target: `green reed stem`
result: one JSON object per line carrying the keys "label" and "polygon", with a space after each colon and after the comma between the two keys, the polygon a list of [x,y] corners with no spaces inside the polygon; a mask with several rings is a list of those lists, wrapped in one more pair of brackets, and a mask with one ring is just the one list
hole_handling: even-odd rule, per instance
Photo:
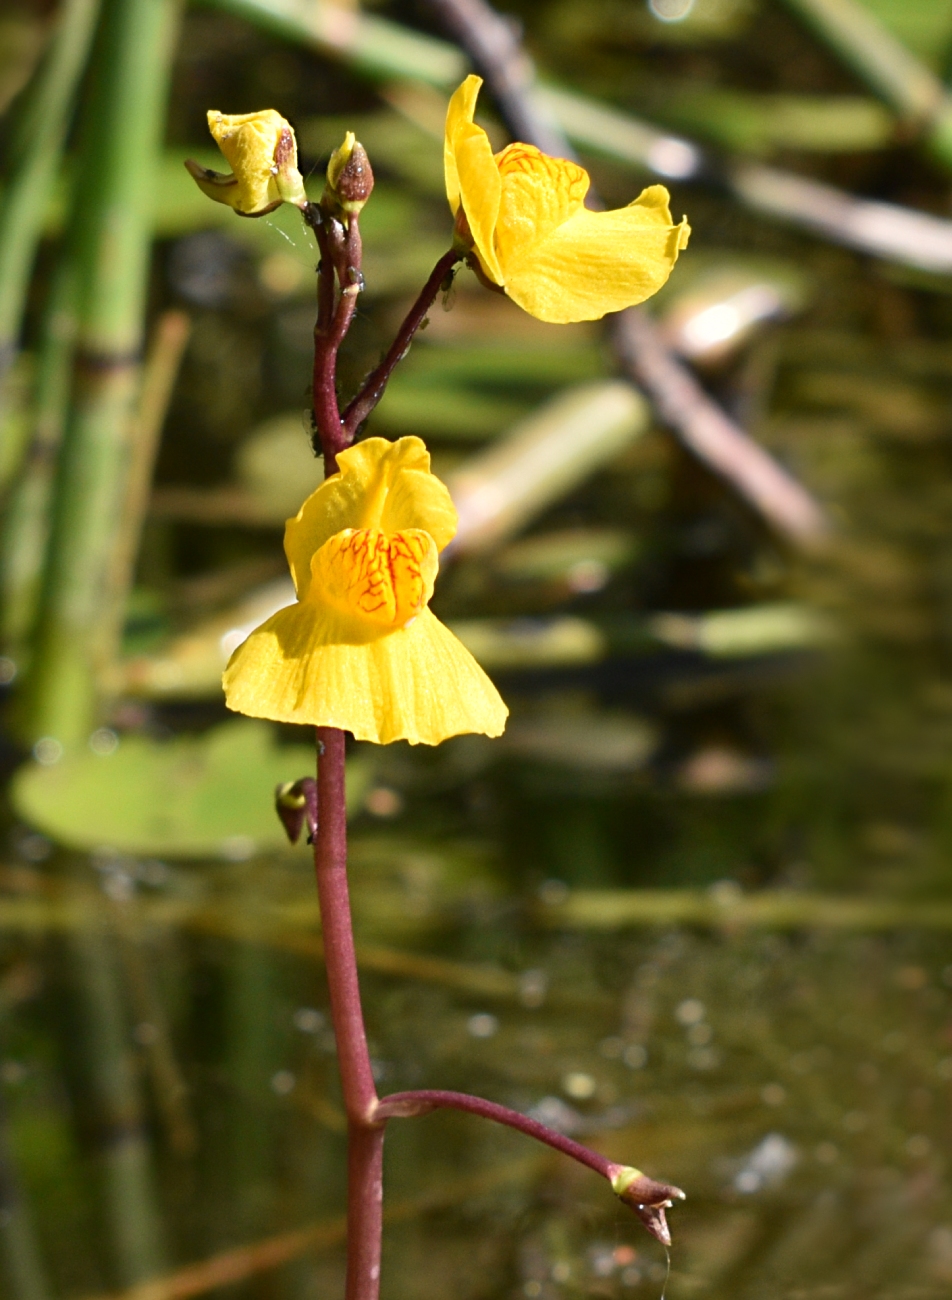
{"label": "green reed stem", "polygon": [[43,568],[49,534],[49,513],[57,457],[68,410],[76,327],[76,290],[75,259],[64,249],[46,312],[36,375],[32,433],[27,452],[11,492],[0,538],[0,636],[5,650],[19,664],[24,660],[35,623]]}
{"label": "green reed stem", "polygon": [[161,138],[179,0],[106,0],[80,155],[74,221],[78,268],[78,324],[72,402],[57,473],[48,561],[39,615],[36,649],[21,717],[26,736],[52,735],[68,747],[81,741],[95,722],[99,676],[112,656],[113,621],[107,617],[109,576],[123,513],[133,409],[137,393],[150,255],[152,189]]}
{"label": "green reed stem", "polygon": [[138,1076],[130,1050],[131,1036],[114,936],[107,930],[104,910],[69,938],[75,986],[81,1000],[82,1024],[80,1034],[86,1074],[94,1103],[106,1216],[114,1267],[121,1285],[129,1285],[160,1273],[166,1265],[162,1244],[161,1214],[155,1189]]}
{"label": "green reed stem", "polygon": [[11,1141],[8,1108],[0,1089],[0,1277],[5,1278],[9,1289],[2,1292],[13,1300],[49,1300],[52,1293],[45,1274],[30,1212],[23,1195]]}
{"label": "green reed stem", "polygon": [[880,19],[858,0],[786,0],[788,4],[865,83],[875,93],[911,123],[919,126],[934,156],[947,166],[952,166],[952,99],[939,77],[898,39]]}
{"label": "green reed stem", "polygon": [[[275,983],[274,957],[253,942],[240,945],[234,952],[234,961],[229,971],[227,1018],[228,1077],[232,1092],[229,1114],[229,1148],[226,1163],[230,1185],[226,1195],[231,1208],[231,1219],[239,1235],[261,1230],[269,1221],[273,1203],[271,1119],[269,1075],[273,1071]],[[254,890],[250,880],[245,887]]]}
{"label": "green reed stem", "polygon": [[47,207],[61,160],[76,88],[86,64],[100,6],[100,0],[63,0],[58,29],[43,63],[26,95],[12,147],[12,164],[0,211],[0,384],[14,356],[29,281]]}

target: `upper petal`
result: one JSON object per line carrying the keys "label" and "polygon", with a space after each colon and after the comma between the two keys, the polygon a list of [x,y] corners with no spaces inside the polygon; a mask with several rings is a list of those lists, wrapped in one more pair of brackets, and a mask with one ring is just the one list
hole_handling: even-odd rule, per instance
{"label": "upper petal", "polygon": [[455,145],[457,133],[461,126],[472,124],[478,93],[483,83],[481,77],[470,74],[454,93],[449,102],[445,126],[444,149],[444,167],[445,183],[448,201],[455,216],[460,204],[460,184],[455,154]]}
{"label": "upper petal", "polygon": [[496,235],[502,192],[502,183],[488,137],[481,127],[469,125],[460,127],[456,136],[455,154],[460,186],[461,204],[467,219],[474,244],[484,271],[497,285],[504,282],[497,254]]}
{"label": "upper petal", "polygon": [[488,137],[473,121],[476,101],[483,79],[471,74],[464,81],[451,98],[447,113],[444,147],[444,168],[447,196],[454,216],[462,205],[478,255],[486,273],[496,284],[502,284],[501,274],[495,250],[494,234],[501,194],[501,182]]}
{"label": "upper petal", "polygon": [[500,174],[502,190],[496,229],[496,251],[503,274],[502,284],[507,284],[511,274],[517,272],[536,246],[554,230],[584,208],[584,198],[590,186],[590,178],[585,170],[572,161],[552,157],[527,144],[513,143],[494,158]]}
{"label": "upper petal", "polygon": [[394,442],[379,438],[368,438],[338,454],[338,472],[327,479],[304,503],[296,516],[285,524],[285,550],[299,598],[306,596],[310,584],[312,556],[331,538],[346,529],[376,528],[389,535],[405,530],[421,529],[430,534],[438,550],[442,550],[456,533],[457,515],[446,486],[430,470],[430,457],[421,439],[407,436]]}
{"label": "upper petal", "polygon": [[665,283],[691,231],[685,219],[678,226],[671,223],[667,191],[661,186],[652,186],[626,208],[607,212],[591,212],[583,208],[547,236],[524,262],[506,276],[505,291],[524,310],[544,321],[559,323],[598,319],[608,312],[621,310],[647,299]]}

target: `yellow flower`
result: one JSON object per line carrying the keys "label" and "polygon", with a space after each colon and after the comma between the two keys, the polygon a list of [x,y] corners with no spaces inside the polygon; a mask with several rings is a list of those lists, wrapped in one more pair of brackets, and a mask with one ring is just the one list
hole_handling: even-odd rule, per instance
{"label": "yellow flower", "polygon": [[508,711],[491,682],[466,649],[428,608],[438,567],[438,554],[456,534],[457,515],[445,485],[429,470],[429,455],[420,438],[406,437],[392,443],[380,438],[368,439],[338,454],[339,471],[323,482],[286,526],[285,549],[299,601],[263,623],[233,654],[223,677],[228,707],[242,713],[282,721],[343,728],[362,740],[437,744],[456,733],[479,732],[495,737],[503,731]]}
{"label": "yellow flower", "polygon": [[593,213],[583,205],[591,181],[584,169],[571,161],[549,157],[529,144],[513,143],[494,156],[486,133],[472,122],[481,79],[471,74],[454,93],[447,113],[444,158],[447,197],[464,239],[472,242],[483,273],[528,313],[547,322],[560,323],[597,319],[647,299],[663,285],[691,234],[686,220],[672,224],[667,190],[659,185],[648,187],[627,208]]}
{"label": "yellow flower", "polygon": [[288,122],[272,108],[245,115],[226,115],[211,109],[207,115],[209,130],[233,170],[231,174],[219,173],[188,160],[186,166],[204,193],[213,199],[231,206],[241,216],[260,216],[275,209],[284,201],[301,206],[307,201],[302,177],[297,167],[297,146],[293,130]]}

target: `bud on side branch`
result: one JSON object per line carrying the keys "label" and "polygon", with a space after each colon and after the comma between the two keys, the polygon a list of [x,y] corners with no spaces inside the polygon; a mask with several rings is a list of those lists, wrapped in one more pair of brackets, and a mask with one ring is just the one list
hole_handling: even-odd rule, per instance
{"label": "bud on side branch", "polygon": [[648,1177],[635,1167],[616,1166],[610,1176],[611,1186],[616,1195],[635,1212],[649,1233],[666,1246],[671,1246],[671,1236],[664,1211],[671,1206],[675,1200],[685,1200],[685,1193],[675,1186],[658,1182]]}
{"label": "bud on side branch", "polygon": [[321,205],[327,210],[346,219],[359,213],[373,190],[374,177],[368,156],[363,146],[357,141],[353,132],[347,132],[343,143],[332,154],[327,168],[325,188]]}
{"label": "bud on side branch", "polygon": [[317,830],[317,787],[315,779],[311,777],[305,777],[297,781],[280,784],[275,788],[275,809],[291,844],[297,843],[306,822],[308,830],[308,843],[312,842]]}

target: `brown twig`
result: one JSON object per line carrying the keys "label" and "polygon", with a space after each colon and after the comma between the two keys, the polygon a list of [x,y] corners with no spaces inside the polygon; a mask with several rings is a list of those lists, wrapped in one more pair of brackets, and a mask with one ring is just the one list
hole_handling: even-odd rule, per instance
{"label": "brown twig", "polygon": [[629,308],[613,321],[613,335],[616,351],[628,374],[639,382],[650,395],[661,418],[678,432],[681,443],[740,492],[760,513],[793,540],[808,545],[824,534],[825,516],[811,494],[727,416],[719,405],[710,399],[687,368],[668,350],[657,327],[647,313]]}
{"label": "brown twig", "polygon": [[415,302],[405,318],[392,344],[384,358],[365,380],[360,390],[348,406],[343,417],[343,424],[349,440],[353,439],[357,430],[381,399],[394,369],[405,356],[417,331],[425,319],[437,295],[445,284],[455,265],[462,259],[460,254],[451,249],[439,259]]}
{"label": "brown twig", "polygon": [[[649,315],[637,308],[630,308],[615,317],[612,340],[627,375],[644,387],[659,413],[689,450],[734,487],[777,531],[794,543],[807,546],[820,540],[828,528],[822,509],[808,491],[723,412],[691,373],[668,349]],[[574,155],[563,132],[533,93],[533,69],[513,28],[483,0],[429,0],[433,8],[481,70],[514,136],[557,156],[570,158]]]}

